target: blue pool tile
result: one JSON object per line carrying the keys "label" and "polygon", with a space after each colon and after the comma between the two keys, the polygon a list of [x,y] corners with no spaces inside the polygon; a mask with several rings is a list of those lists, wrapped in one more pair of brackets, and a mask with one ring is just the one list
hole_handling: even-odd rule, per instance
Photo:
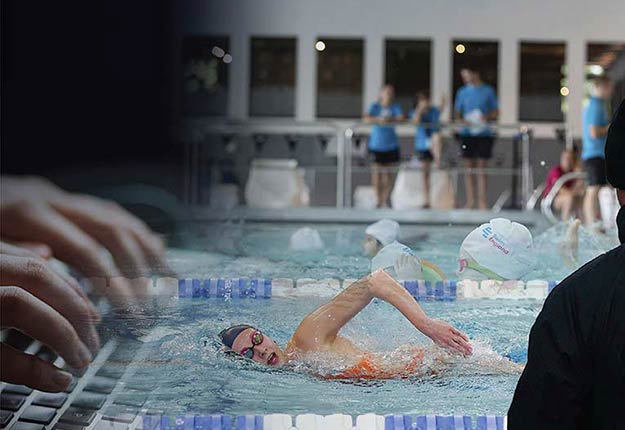
{"label": "blue pool tile", "polygon": [[143,425],[143,430],[160,430],[161,428],[161,416],[159,415],[146,415],[142,417]]}
{"label": "blue pool tile", "polygon": [[413,297],[418,298],[418,294],[417,281],[404,281],[404,286],[407,290]]}
{"label": "blue pool tile", "polygon": [[430,415],[426,416],[417,416],[416,419],[416,423],[415,430],[436,430],[436,416]]}
{"label": "blue pool tile", "polygon": [[205,416],[195,416],[194,422],[195,430],[231,430],[231,421],[229,416],[223,415],[209,415]]}
{"label": "blue pool tile", "polygon": [[548,293],[549,293],[556,287],[557,283],[556,281],[549,281],[548,284]]}
{"label": "blue pool tile", "polygon": [[194,416],[161,416],[161,430],[194,430]]}
{"label": "blue pool tile", "polygon": [[500,416],[478,416],[476,420],[476,430],[504,430],[504,417]]}
{"label": "blue pool tile", "polygon": [[447,281],[446,283],[448,290],[448,296],[450,300],[455,300],[457,296],[457,281],[451,280],[452,281]]}
{"label": "blue pool tile", "polygon": [[182,298],[188,298],[199,297],[200,281],[199,279],[180,279],[178,283],[178,296]]}
{"label": "blue pool tile", "polygon": [[226,293],[226,280],[222,278],[217,278],[219,279],[215,279],[215,281],[217,285],[217,292],[216,297],[221,298],[225,297]]}
{"label": "blue pool tile", "polygon": [[412,430],[413,428],[412,417],[408,415],[386,415],[385,418],[385,430]]}
{"label": "blue pool tile", "polygon": [[445,293],[444,287],[444,282],[439,281],[435,283],[434,295],[436,300],[443,300]]}
{"label": "blue pool tile", "polygon": [[437,430],[472,430],[472,421],[470,416],[437,416],[436,418]]}
{"label": "blue pool tile", "polygon": [[268,299],[272,297],[272,281],[269,279],[265,279],[264,286],[264,298]]}
{"label": "blue pool tile", "polygon": [[264,424],[263,416],[246,415],[244,416],[238,416],[236,420],[236,430],[263,430]]}

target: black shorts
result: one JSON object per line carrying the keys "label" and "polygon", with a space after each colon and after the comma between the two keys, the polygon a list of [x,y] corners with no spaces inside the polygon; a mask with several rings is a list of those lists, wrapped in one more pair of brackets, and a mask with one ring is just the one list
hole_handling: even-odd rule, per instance
{"label": "black shorts", "polygon": [[589,186],[600,186],[607,185],[606,172],[605,160],[600,157],[594,157],[582,161],[584,169],[587,174],[586,184]]}
{"label": "black shorts", "polygon": [[490,136],[459,136],[460,148],[460,156],[465,159],[483,159],[487,160],[492,158],[492,151],[494,143],[494,137]]}
{"label": "black shorts", "polygon": [[432,161],[433,159],[433,155],[430,150],[426,150],[418,151],[417,149],[416,154],[416,158],[420,161]]}
{"label": "black shorts", "polygon": [[371,157],[373,162],[379,164],[391,164],[398,163],[400,159],[400,154],[399,149],[388,151],[376,151],[370,150]]}

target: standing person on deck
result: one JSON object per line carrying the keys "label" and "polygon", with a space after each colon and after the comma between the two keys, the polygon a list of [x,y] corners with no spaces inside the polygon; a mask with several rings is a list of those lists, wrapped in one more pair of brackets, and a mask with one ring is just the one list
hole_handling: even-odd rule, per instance
{"label": "standing person on deck", "polygon": [[588,263],[559,284],[549,295],[530,333],[527,365],[518,383],[508,415],[508,430],[531,430],[603,430],[623,428],[623,406],[625,402],[625,102],[623,100],[608,132],[605,152],[607,179],[616,189],[621,208],[617,218],[620,246]]}
{"label": "standing person on deck", "polygon": [[[461,70],[462,81],[466,84],[457,91],[454,107],[456,119],[470,125],[462,129],[460,133],[460,154],[464,161],[465,173],[466,208],[475,209],[475,189],[474,182],[477,178],[477,208],[482,209],[487,209],[487,187],[486,174],[482,171],[486,166],[488,161],[492,156],[492,150],[494,142],[494,137],[489,124],[497,119],[498,113],[498,101],[493,87],[483,82],[478,71],[466,67]],[[480,169],[475,174],[472,169]]]}
{"label": "standing person on deck", "polygon": [[397,136],[395,130],[394,124],[402,121],[404,117],[400,105],[394,101],[395,93],[392,85],[386,85],[380,91],[379,100],[371,105],[368,111],[363,118],[366,123],[373,124],[368,145],[373,161],[372,174],[372,182],[376,195],[376,208],[386,207],[393,184],[394,168],[400,160],[400,154]]}
{"label": "standing person on deck", "polygon": [[423,168],[423,186],[425,198],[424,209],[429,208],[431,203],[430,194],[430,169],[432,162],[436,168],[440,168],[442,147],[441,146],[440,125],[440,116],[445,104],[445,97],[441,102],[440,107],[436,106],[431,103],[430,97],[428,91],[419,91],[416,96],[415,108],[408,114],[412,121],[417,127],[415,137],[415,148],[416,156]]}
{"label": "standing person on deck", "polygon": [[612,83],[608,77],[597,77],[593,83],[591,96],[583,114],[582,151],[581,155],[584,169],[587,173],[587,188],[583,203],[584,219],[585,224],[591,228],[599,218],[598,196],[601,188],[607,185],[605,167],[605,146],[610,121],[606,105],[612,94]]}

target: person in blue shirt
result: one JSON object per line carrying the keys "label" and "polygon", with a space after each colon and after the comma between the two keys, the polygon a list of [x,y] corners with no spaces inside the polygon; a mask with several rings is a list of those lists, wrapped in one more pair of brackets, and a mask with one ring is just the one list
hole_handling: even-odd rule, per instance
{"label": "person in blue shirt", "polygon": [[398,141],[394,126],[395,123],[403,121],[403,115],[400,105],[394,101],[394,89],[392,85],[386,85],[381,89],[378,101],[372,104],[363,119],[366,123],[373,124],[371,131],[368,147],[373,160],[372,177],[372,184],[376,192],[377,208],[386,207],[393,184],[394,166],[399,162],[400,156]]}
{"label": "person in blue shirt", "polygon": [[612,83],[608,77],[602,76],[595,79],[592,86],[590,99],[583,113],[582,150],[581,156],[584,168],[587,174],[587,187],[583,204],[584,221],[587,226],[593,226],[600,217],[598,202],[599,189],[607,184],[605,170],[605,143],[610,121],[606,105],[612,94]]}
{"label": "person in blue shirt", "polygon": [[430,169],[432,161],[436,167],[440,167],[441,150],[440,127],[440,115],[445,104],[444,97],[440,108],[431,104],[429,93],[426,91],[419,91],[416,95],[415,108],[410,111],[409,117],[416,126],[415,143],[415,151],[417,159],[422,163],[424,191],[425,200],[423,208],[430,208]]}
{"label": "person in blue shirt", "polygon": [[[461,146],[460,155],[464,159],[465,173],[466,203],[465,208],[475,209],[475,193],[474,180],[477,179],[478,197],[477,201],[479,209],[487,209],[486,194],[487,190],[486,175],[483,171],[488,161],[492,156],[492,149],[494,142],[494,137],[489,123],[497,120],[498,112],[498,101],[493,87],[483,82],[478,71],[466,67],[461,70],[461,77],[465,84],[457,92],[454,106],[455,114],[455,119],[468,124],[460,131],[459,138]],[[474,169],[478,169],[478,174],[473,173]]]}

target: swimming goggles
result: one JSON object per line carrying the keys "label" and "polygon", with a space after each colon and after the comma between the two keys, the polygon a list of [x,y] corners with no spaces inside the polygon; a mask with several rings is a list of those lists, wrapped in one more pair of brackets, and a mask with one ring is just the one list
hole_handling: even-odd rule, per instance
{"label": "swimming goggles", "polygon": [[259,345],[263,342],[264,338],[263,334],[260,330],[256,330],[250,335],[250,339],[252,346],[243,350],[240,354],[248,359],[252,359],[254,355],[254,347]]}

